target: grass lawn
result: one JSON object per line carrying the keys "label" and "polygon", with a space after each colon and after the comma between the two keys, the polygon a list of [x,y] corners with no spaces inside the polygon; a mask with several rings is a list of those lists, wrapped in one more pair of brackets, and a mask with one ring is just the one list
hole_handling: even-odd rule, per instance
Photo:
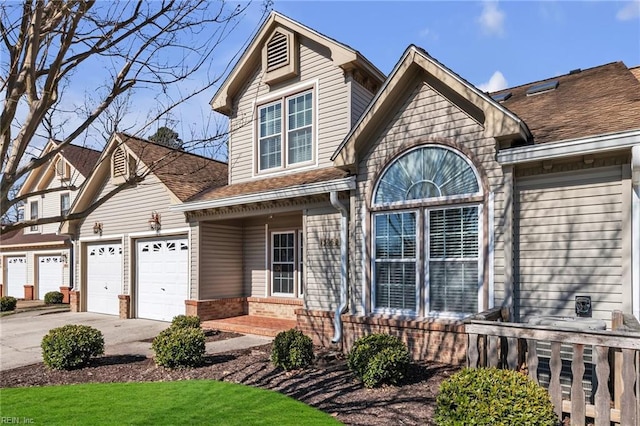
{"label": "grass lawn", "polygon": [[43,387],[0,389],[0,418],[16,418],[20,424],[109,425],[175,425],[179,424],[188,425],[216,424],[231,425],[339,425],[340,423],[327,414],[276,392],[228,383],[206,380],[134,383],[90,384]]}

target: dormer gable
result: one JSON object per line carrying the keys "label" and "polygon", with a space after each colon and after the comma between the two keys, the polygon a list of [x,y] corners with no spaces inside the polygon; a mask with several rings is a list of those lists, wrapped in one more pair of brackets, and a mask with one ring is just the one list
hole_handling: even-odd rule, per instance
{"label": "dormer gable", "polygon": [[299,65],[298,53],[299,51],[297,38],[295,33],[288,30],[278,25],[262,48],[262,68],[264,71],[264,82],[268,84],[274,84],[294,77],[298,75]]}
{"label": "dormer gable", "polygon": [[299,72],[299,44],[301,38],[308,39],[327,49],[333,65],[342,68],[346,73],[356,71],[369,81],[380,83],[385,80],[385,75],[373,65],[357,51],[291,19],[283,15],[273,11],[266,19],[245,51],[210,102],[212,109],[227,116],[231,115],[234,98],[258,67],[262,70],[264,82],[271,85],[296,77]]}

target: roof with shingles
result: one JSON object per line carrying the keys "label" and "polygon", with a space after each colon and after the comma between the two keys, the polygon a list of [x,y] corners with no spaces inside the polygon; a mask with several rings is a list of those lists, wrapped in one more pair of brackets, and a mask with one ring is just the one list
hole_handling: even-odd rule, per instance
{"label": "roof with shingles", "polygon": [[[513,96],[500,103],[514,113],[526,123],[534,137],[534,143],[546,143],[619,132],[640,129],[640,83],[631,70],[620,61],[556,77],[546,79],[492,93],[492,96],[503,93],[511,92]],[[556,80],[560,83],[554,90],[527,96],[526,91],[533,86]]]}
{"label": "roof with shingles", "polygon": [[205,190],[188,200],[189,201],[202,201],[219,199],[236,196],[254,194],[262,192],[289,188],[301,185],[326,182],[347,177],[349,172],[336,168],[330,167],[301,172],[249,181],[216,188],[210,188]]}
{"label": "roof with shingles", "polygon": [[69,241],[69,237],[65,235],[49,234],[24,234],[24,229],[17,229],[4,234],[0,237],[1,241],[0,248],[10,248],[17,245],[24,246],[36,246],[43,243],[49,243],[58,242],[62,245]]}
{"label": "roof with shingles", "polygon": [[228,180],[226,163],[187,152],[170,148],[142,139],[122,133],[117,134],[123,142],[152,172],[166,187],[182,201],[186,200],[205,189],[210,188],[214,189],[227,184]]}
{"label": "roof with shingles", "polygon": [[102,152],[93,149],[77,145],[69,144],[62,149],[61,154],[72,166],[86,178],[91,173],[97,162]]}

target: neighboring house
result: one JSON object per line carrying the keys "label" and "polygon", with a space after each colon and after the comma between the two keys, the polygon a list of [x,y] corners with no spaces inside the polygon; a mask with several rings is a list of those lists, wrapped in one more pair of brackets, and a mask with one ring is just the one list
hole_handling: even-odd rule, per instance
{"label": "neighboring house", "polygon": [[[22,299],[43,299],[46,292],[64,290],[68,300],[68,288],[73,286],[69,265],[72,259],[71,242],[68,237],[57,233],[60,222],[31,226],[3,235],[0,247],[0,264],[2,268],[2,294]],[[24,203],[24,220],[48,217],[66,216],[82,185],[97,162],[100,152],[89,148],[73,145],[67,145],[50,161],[31,171],[27,176],[17,196],[21,196],[40,191],[50,191],[41,195],[29,196]],[[57,147],[58,142],[50,140],[43,150],[43,156]]]}
{"label": "neighboring house", "polygon": [[[169,321],[176,315],[185,313],[185,300],[193,297],[189,289],[190,264],[189,260],[191,232],[183,214],[168,210],[173,206],[206,189],[227,184],[227,164],[120,133],[113,135],[102,153],[98,164],[72,206],[71,213],[82,212],[95,207],[84,219],[64,222],[61,227],[61,233],[73,237],[77,284],[71,294],[72,310],[119,315],[124,318],[137,317]],[[132,185],[121,185],[130,180]]]}
{"label": "neighboring house", "polygon": [[640,82],[623,63],[613,63],[521,86],[488,96],[420,49],[410,45],[387,79],[356,51],[275,12],[271,14],[211,102],[213,109],[228,116],[232,133],[229,142],[229,185],[204,191],[169,210],[186,213],[190,228],[192,268],[187,312],[207,319],[246,314],[297,319],[297,326],[319,343],[343,342],[347,350],[357,337],[377,330],[401,335],[417,357],[459,363],[466,357],[466,337],[461,319],[497,306],[508,308],[512,320],[525,321],[537,315],[587,316],[608,321],[614,308],[640,316],[639,280]]}

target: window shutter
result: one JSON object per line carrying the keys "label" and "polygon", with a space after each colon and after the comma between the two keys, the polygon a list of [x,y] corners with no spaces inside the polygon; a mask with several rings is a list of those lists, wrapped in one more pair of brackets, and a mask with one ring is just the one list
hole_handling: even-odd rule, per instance
{"label": "window shutter", "polygon": [[267,45],[267,72],[288,64],[289,60],[289,47],[288,38],[286,35],[276,31],[273,36],[269,41]]}

